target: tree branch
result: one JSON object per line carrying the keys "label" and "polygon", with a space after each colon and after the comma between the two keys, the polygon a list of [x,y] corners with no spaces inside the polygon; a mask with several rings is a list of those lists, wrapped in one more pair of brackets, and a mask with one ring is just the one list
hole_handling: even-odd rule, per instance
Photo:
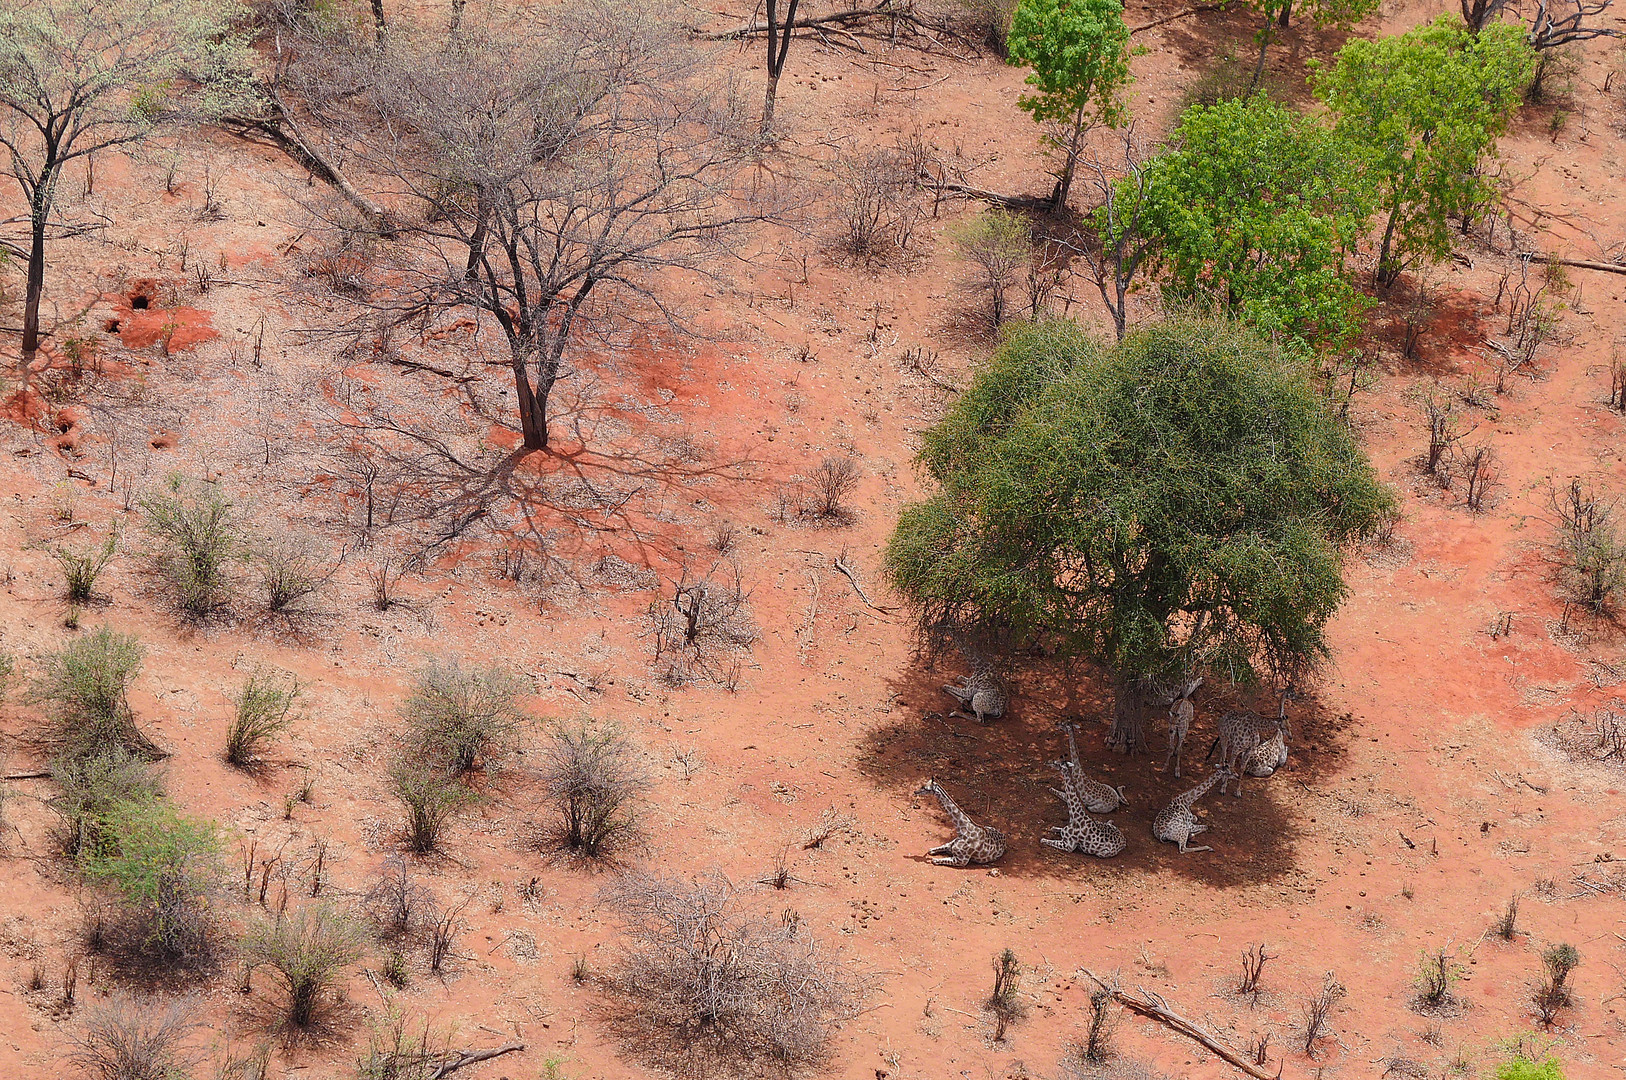
{"label": "tree branch", "polygon": [[1196,5],[1129,29],[1128,34],[1134,35],[1192,15],[1209,12],[1225,10],[1230,4],[1222,2]]}
{"label": "tree branch", "polygon": [[525,1043],[510,1043],[499,1047],[475,1051],[451,1051],[455,1056],[441,1063],[428,1076],[428,1080],[438,1080],[461,1068],[514,1052],[525,1051]]}
{"label": "tree branch", "polygon": [[1281,1073],[1281,1062],[1275,1075],[1270,1074],[1242,1057],[1200,1026],[1169,1009],[1166,1002],[1156,995],[1143,990],[1131,995],[1105,982],[1087,969],[1082,969],[1084,974],[1110,994],[1112,998],[1135,1013],[1155,1020],[1200,1044],[1249,1076],[1261,1080],[1279,1080]]}

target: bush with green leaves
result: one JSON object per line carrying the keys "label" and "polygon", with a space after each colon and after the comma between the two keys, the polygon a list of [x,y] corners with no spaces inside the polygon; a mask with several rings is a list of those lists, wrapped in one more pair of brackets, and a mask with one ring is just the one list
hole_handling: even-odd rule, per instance
{"label": "bush with green leaves", "polygon": [[91,754],[59,757],[52,762],[50,770],[59,792],[47,804],[61,818],[63,847],[71,855],[98,850],[109,842],[106,832],[108,814],[121,805],[147,803],[163,794],[164,784],[162,775],[152,761],[122,745],[116,744]]}
{"label": "bush with green leaves", "polygon": [[1518,106],[1534,70],[1535,56],[1519,26],[1495,22],[1475,34],[1452,16],[1444,16],[1404,34],[1372,40],[1354,38],[1340,50],[1333,64],[1315,73],[1315,91],[1336,115],[1335,130],[1364,170],[1375,193],[1375,208],[1386,216],[1378,253],[1377,279],[1390,285],[1409,267],[1447,257],[1454,242],[1449,219],[1474,214],[1493,194],[1492,182],[1483,166]]}
{"label": "bush with green leaves", "polygon": [[1617,607],[1626,591],[1626,538],[1620,526],[1618,498],[1589,482],[1574,477],[1566,487],[1549,492],[1549,504],[1556,533],[1553,548],[1559,584],[1567,598],[1586,607],[1596,615],[1604,615]]}
{"label": "bush with green leaves", "polygon": [[1566,1080],[1561,1064],[1556,1058],[1546,1057],[1538,1061],[1521,1054],[1498,1066],[1494,1075],[1496,1080]]}
{"label": "bush with green leaves", "polygon": [[1116,127],[1125,115],[1124,93],[1132,79],[1128,61],[1129,30],[1124,22],[1122,0],[1018,0],[1006,40],[1008,61],[1031,69],[1025,83],[1034,91],[1019,97],[1018,105],[1046,128],[1045,142],[1064,156],[1051,199],[1052,211],[1065,207],[1087,129],[1096,122]]}
{"label": "bush with green leaves", "polygon": [[362,957],[366,934],[359,921],[333,905],[314,903],[262,921],[246,933],[241,944],[243,955],[251,967],[269,967],[284,990],[284,1020],[290,1028],[305,1029],[317,1023],[344,968]]}
{"label": "bush with green leaves", "polygon": [[290,674],[257,670],[242,687],[234,701],[234,714],[228,729],[224,752],[225,761],[240,768],[251,769],[260,764],[261,757],[272,741],[294,721],[296,708],[302,692],[297,679]]}
{"label": "bush with green leaves", "polygon": [[514,749],[518,733],[528,720],[517,704],[525,688],[519,679],[500,667],[465,668],[456,660],[436,660],[419,671],[412,692],[402,707],[403,715],[427,759],[458,774],[495,766]]}
{"label": "bush with green leaves", "polygon": [[1164,294],[1240,321],[1305,351],[1333,351],[1353,338],[1366,303],[1345,275],[1345,258],[1364,233],[1372,205],[1369,186],[1349,161],[1346,148],[1321,122],[1260,95],[1187,109],[1174,133],[1172,147],[1148,162],[1144,175],[1119,181],[1114,214],[1101,207],[1096,214],[1110,244],[1124,238],[1113,233],[1132,227],[1149,242],[1145,268],[1164,277]]}
{"label": "bush with green leaves", "polygon": [[1145,717],[1178,684],[1206,665],[1240,682],[1301,679],[1328,652],[1323,629],[1347,594],[1342,568],[1349,544],[1378,530],[1395,504],[1347,427],[1332,413],[1305,365],[1246,329],[1222,322],[1184,318],[1144,327],[1109,348],[1069,321],[1055,320],[1017,327],[940,422],[925,432],[918,462],[935,491],[904,509],[885,552],[885,573],[916,609],[919,631],[928,643],[992,634],[996,639],[1040,633],[1061,653],[1094,659],[1112,673],[1116,701],[1110,745],[1126,753],[1146,748]]}
{"label": "bush with green leaves", "polygon": [[476,794],[445,769],[414,759],[402,759],[391,768],[389,778],[392,794],[401,802],[406,813],[406,840],[414,853],[425,854],[437,849],[444,828],[455,816],[476,801]]}
{"label": "bush with green leaves", "polygon": [[245,554],[242,532],[231,502],[217,484],[191,481],[172,475],[163,489],[150,493],[139,500],[145,530],[157,541],[156,565],[160,575],[167,584],[180,611],[191,618],[203,618],[227,607],[234,591],[228,571]]}
{"label": "bush with green leaves", "polygon": [[636,832],[635,802],[645,783],[633,745],[614,727],[594,728],[584,721],[576,725],[556,729],[543,752],[541,776],[548,799],[560,818],[560,843],[565,847],[589,857],[603,857]]}
{"label": "bush with green leaves", "polygon": [[118,537],[117,531],[111,531],[101,546],[79,551],[62,545],[54,548],[52,554],[64,572],[66,598],[70,603],[83,604],[90,602],[94,597],[95,581],[111,562],[116,552]]}
{"label": "bush with green leaves", "polygon": [[137,727],[126,694],[141,666],[145,653],[137,638],[103,626],[68,643],[63,649],[44,658],[43,669],[31,688],[30,699],[46,707],[50,723],[49,740],[63,756],[93,755],[118,745],[151,755],[155,749]]}
{"label": "bush with green leaves", "polygon": [[207,945],[209,897],[220,885],[222,873],[219,830],[213,822],[183,815],[162,798],[119,803],[103,814],[96,842],[80,849],[79,862],[88,878],[108,888],[131,918],[145,949],[165,957],[185,957],[201,953]]}

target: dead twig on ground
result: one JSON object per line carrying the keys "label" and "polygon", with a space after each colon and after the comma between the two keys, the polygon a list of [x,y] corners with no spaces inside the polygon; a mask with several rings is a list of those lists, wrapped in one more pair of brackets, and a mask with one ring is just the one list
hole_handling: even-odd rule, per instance
{"label": "dead twig on ground", "polygon": [[1106,982],[1087,969],[1081,969],[1083,973],[1125,1007],[1138,1014],[1157,1021],[1200,1044],[1236,1068],[1257,1080],[1279,1080],[1281,1073],[1281,1062],[1277,1074],[1272,1074],[1255,1065],[1200,1026],[1172,1011],[1164,998],[1143,988],[1132,993],[1124,991]]}

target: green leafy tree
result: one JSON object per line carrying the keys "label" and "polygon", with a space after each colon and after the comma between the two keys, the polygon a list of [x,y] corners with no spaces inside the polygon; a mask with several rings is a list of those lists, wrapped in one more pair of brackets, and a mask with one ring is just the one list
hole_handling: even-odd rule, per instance
{"label": "green leafy tree", "polygon": [[90,878],[109,886],[146,930],[146,945],[165,955],[184,955],[198,951],[204,944],[207,927],[207,897],[220,881],[221,870],[219,833],[215,823],[183,815],[163,799],[148,799],[118,804],[106,812],[95,842],[79,849],[80,864]]}
{"label": "green leafy tree", "polygon": [[1063,165],[1052,195],[1052,210],[1065,206],[1078,161],[1084,133],[1095,121],[1116,127],[1124,116],[1123,92],[1132,79],[1128,62],[1128,33],[1120,0],[1021,0],[1015,9],[1007,42],[1008,62],[1032,69],[1025,82],[1036,90],[1021,97],[1018,105],[1051,130],[1045,140],[1064,154]]}
{"label": "green leafy tree", "polygon": [[1345,547],[1379,527],[1393,504],[1347,428],[1333,416],[1302,365],[1243,327],[1217,321],[1179,320],[1141,328],[1107,351],[1068,321],[1031,324],[1017,328],[944,418],[924,435],[919,464],[938,491],[904,510],[885,553],[889,579],[916,605],[924,634],[948,637],[992,628],[1018,637],[1040,635],[1065,654],[1084,656],[1106,665],[1114,675],[1115,719],[1109,745],[1126,752],[1145,748],[1145,712],[1177,682],[1206,667],[1242,681],[1296,679],[1327,653],[1322,628],[1347,594],[1342,572]]}
{"label": "green leafy tree", "polygon": [[[1363,300],[1344,275],[1344,254],[1360,235],[1371,211],[1369,195],[1357,172],[1347,164],[1347,150],[1317,121],[1260,95],[1187,109],[1174,135],[1174,147],[1148,162],[1144,175],[1120,181],[1115,215],[1099,210],[1097,224],[1109,245],[1122,239],[1113,230],[1134,227],[1149,241],[1147,268],[1165,275],[1167,292],[1210,305],[1220,313],[1305,348],[1336,345],[1354,335]],[[1124,204],[1139,199],[1138,212],[1124,213]]]}
{"label": "green leafy tree", "polygon": [[52,235],[72,234],[72,227],[51,220],[64,168],[101,150],[138,142],[167,124],[220,111],[247,93],[248,50],[242,38],[230,32],[244,12],[237,0],[0,0],[0,145],[6,153],[6,168],[20,187],[27,208],[27,266],[20,375],[26,383],[39,346],[46,245]]}
{"label": "green leafy tree", "polygon": [[1316,73],[1315,91],[1337,114],[1335,130],[1359,155],[1375,189],[1376,207],[1387,215],[1379,250],[1377,279],[1391,285],[1405,269],[1425,259],[1440,260],[1451,251],[1450,216],[1469,214],[1488,199],[1492,190],[1481,166],[1511,118],[1534,71],[1535,56],[1518,27],[1505,24],[1486,25],[1476,36],[1460,23],[1444,17],[1400,36],[1348,42],[1332,66]]}

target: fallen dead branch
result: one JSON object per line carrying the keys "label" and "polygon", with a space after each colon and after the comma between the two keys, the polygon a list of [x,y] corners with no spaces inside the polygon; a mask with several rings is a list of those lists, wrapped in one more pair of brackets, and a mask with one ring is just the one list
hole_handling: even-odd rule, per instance
{"label": "fallen dead branch", "polygon": [[897,609],[878,606],[872,602],[860,584],[855,573],[844,561],[842,556],[837,556],[834,560],[834,568],[841,572],[848,579],[861,601],[868,607],[876,611],[889,614]]}
{"label": "fallen dead branch", "polygon": [[438,1080],[461,1068],[511,1053],[523,1051],[526,1046],[522,1043],[509,1043],[502,1046],[489,1049],[472,1051],[452,1051],[453,1056],[440,1064],[429,1075],[428,1080]]}
{"label": "fallen dead branch", "polygon": [[1281,1073],[1281,1062],[1276,1074],[1269,1073],[1248,1061],[1202,1027],[1172,1011],[1162,997],[1150,991],[1140,989],[1133,993],[1126,992],[1102,980],[1087,969],[1082,969],[1084,974],[1111,995],[1113,999],[1133,1012],[1157,1021],[1200,1044],[1246,1074],[1259,1080],[1279,1080]]}
{"label": "fallen dead branch", "polygon": [[1129,29],[1129,34],[1134,35],[1192,15],[1209,12],[1225,10],[1229,5],[1225,3],[1211,3],[1193,6]]}

